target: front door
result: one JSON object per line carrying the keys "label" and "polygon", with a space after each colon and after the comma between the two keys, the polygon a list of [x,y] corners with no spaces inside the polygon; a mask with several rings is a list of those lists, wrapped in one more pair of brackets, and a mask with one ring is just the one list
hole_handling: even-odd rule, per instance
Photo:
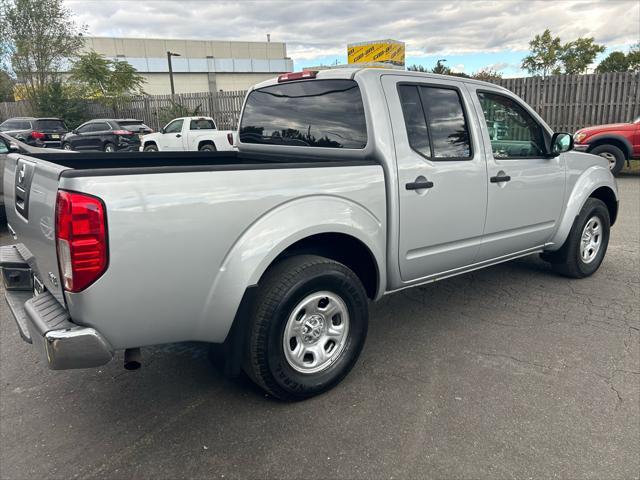
{"label": "front door", "polygon": [[521,253],[544,246],[554,231],[560,216],[564,200],[565,178],[565,168],[563,156],[549,157],[546,153],[550,135],[525,105],[515,97],[505,92],[469,86],[477,108],[485,143],[489,181],[487,217],[479,260],[484,261],[508,255]]}
{"label": "front door", "polygon": [[160,140],[160,151],[179,151],[183,150],[182,130],[184,119],[176,119],[168,124],[165,128]]}
{"label": "front door", "polygon": [[460,82],[395,75],[384,75],[382,79],[385,95],[387,99],[395,142],[400,213],[399,218],[399,264],[402,281],[408,282],[436,277],[440,274],[452,273],[473,263],[478,254],[486,212],[487,188],[486,164],[480,140],[473,132],[478,132],[477,119],[473,114],[468,94]]}

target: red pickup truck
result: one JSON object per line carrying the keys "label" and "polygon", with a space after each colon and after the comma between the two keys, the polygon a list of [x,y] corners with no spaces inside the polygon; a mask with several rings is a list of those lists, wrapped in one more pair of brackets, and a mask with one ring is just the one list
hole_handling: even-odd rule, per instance
{"label": "red pickup truck", "polygon": [[587,152],[599,155],[607,159],[611,170],[614,175],[618,173],[623,167],[625,162],[631,159],[640,159],[640,116],[633,121],[628,123],[611,124],[588,127],[579,130],[574,134],[575,150]]}

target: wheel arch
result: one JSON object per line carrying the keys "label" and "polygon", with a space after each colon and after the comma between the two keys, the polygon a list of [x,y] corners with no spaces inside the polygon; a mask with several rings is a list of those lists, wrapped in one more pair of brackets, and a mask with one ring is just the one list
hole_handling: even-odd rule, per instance
{"label": "wheel arch", "polygon": [[156,140],[145,140],[143,144],[143,149],[148,146],[155,145],[157,148],[158,146],[158,142],[157,144]]}
{"label": "wheel arch", "polygon": [[612,145],[618,147],[625,155],[625,159],[627,160],[631,157],[632,149],[632,145],[627,139],[619,135],[605,134],[603,135],[597,135],[590,139],[589,143],[589,147],[587,151],[590,152],[595,148],[602,145]]}
{"label": "wheel arch", "polygon": [[210,139],[202,139],[204,140],[200,140],[197,145],[197,149],[200,150],[203,146],[208,145],[213,145],[217,150],[217,147],[214,140]]}
{"label": "wheel arch", "polygon": [[548,250],[553,251],[559,249],[563,245],[569,234],[575,219],[578,215],[588,198],[597,198],[603,201],[609,210],[612,225],[617,217],[618,205],[618,196],[616,186],[611,174],[607,168],[603,166],[591,166],[582,173],[575,183],[566,200],[566,206],[560,219],[558,227],[548,243]]}
{"label": "wheel arch", "polygon": [[265,213],[246,229],[227,253],[216,273],[200,318],[198,337],[220,342],[224,340],[238,311],[243,295],[248,288],[257,285],[267,270],[281,259],[296,253],[314,253],[323,255],[346,264],[361,278],[370,297],[376,299],[380,297],[386,287],[386,273],[384,259],[386,244],[386,225],[383,219],[377,218],[373,213],[357,203],[342,197],[323,195],[315,195],[286,202]]}

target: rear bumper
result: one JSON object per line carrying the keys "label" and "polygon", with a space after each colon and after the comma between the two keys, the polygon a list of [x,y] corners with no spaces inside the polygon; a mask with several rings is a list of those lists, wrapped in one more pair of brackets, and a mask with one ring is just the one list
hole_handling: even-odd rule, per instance
{"label": "rear bumper", "polygon": [[95,329],[74,324],[71,320],[67,311],[49,291],[33,295],[31,270],[19,251],[23,246],[0,247],[0,267],[6,290],[5,298],[16,322],[21,337],[27,342],[33,344],[42,354],[50,369],[57,370],[95,367],[108,363],[113,357],[113,350],[104,337]]}

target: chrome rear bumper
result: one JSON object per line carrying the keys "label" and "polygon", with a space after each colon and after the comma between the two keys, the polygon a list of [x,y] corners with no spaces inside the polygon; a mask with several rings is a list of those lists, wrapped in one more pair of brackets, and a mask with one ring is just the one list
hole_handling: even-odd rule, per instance
{"label": "chrome rear bumper", "polygon": [[0,266],[6,290],[5,298],[17,324],[21,336],[26,342],[34,344],[43,355],[49,367],[54,370],[88,368],[99,366],[109,362],[113,357],[113,349],[100,333],[93,328],[80,326],[72,322],[67,311],[49,291],[34,295],[31,280],[31,271],[28,264],[23,260],[20,252],[24,247],[14,246],[0,247]]}

